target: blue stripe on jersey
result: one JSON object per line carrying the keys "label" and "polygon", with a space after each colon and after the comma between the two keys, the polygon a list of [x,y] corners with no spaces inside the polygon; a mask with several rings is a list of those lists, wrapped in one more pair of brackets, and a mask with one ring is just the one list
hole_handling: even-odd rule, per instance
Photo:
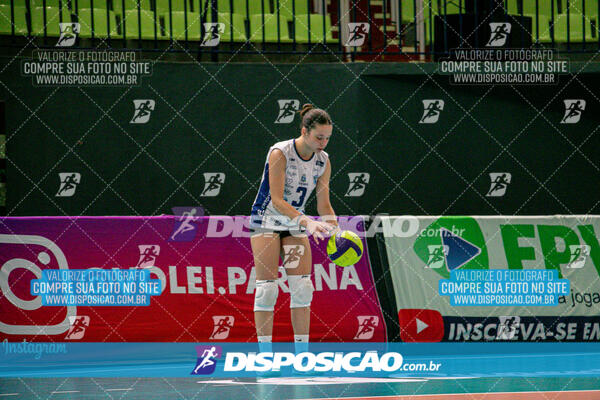
{"label": "blue stripe on jersey", "polygon": [[252,207],[251,216],[251,222],[261,224],[262,220],[262,216],[267,207],[271,200],[270,192],[269,179],[269,165],[267,161],[264,169],[264,173],[256,200]]}

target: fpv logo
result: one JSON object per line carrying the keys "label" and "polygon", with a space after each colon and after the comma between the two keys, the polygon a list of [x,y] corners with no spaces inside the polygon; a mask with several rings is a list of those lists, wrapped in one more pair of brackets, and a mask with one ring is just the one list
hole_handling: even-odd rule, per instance
{"label": "fpv logo", "polygon": [[437,269],[444,266],[446,256],[449,254],[449,245],[428,245],[429,257],[425,268]]}
{"label": "fpv logo", "polygon": [[275,123],[287,124],[293,122],[296,112],[299,110],[300,102],[299,100],[291,99],[278,99],[279,112],[277,117]]}
{"label": "fpv logo", "polygon": [[365,172],[361,172],[357,173],[348,173],[349,179],[349,187],[346,193],[345,192],[345,197],[359,197],[363,195],[367,184],[368,184],[370,178],[370,174]]}
{"label": "fpv logo", "polygon": [[375,332],[375,328],[379,325],[379,316],[357,316],[358,324],[358,329],[356,334],[354,338],[356,340],[368,340],[372,338]]}
{"label": "fpv logo", "polygon": [[424,107],[424,112],[422,117],[419,123],[424,124],[434,124],[438,122],[440,114],[444,107],[444,100],[422,100]]}
{"label": "fpv logo", "polygon": [[60,32],[60,36],[55,46],[56,47],[70,47],[74,45],[78,35],[80,31],[80,23],[59,23]]}
{"label": "fpv logo", "polygon": [[487,42],[486,47],[499,47],[504,46],[508,38],[511,31],[511,24],[506,22],[500,23],[495,23],[493,22],[489,24],[491,32],[490,40]]}
{"label": "fpv logo", "polygon": [[138,245],[139,251],[139,259],[137,265],[136,263],[136,268],[144,268],[149,267],[156,266],[156,259],[160,252],[160,245]]}
{"label": "fpv logo", "polygon": [[59,189],[55,197],[70,197],[74,195],[77,187],[81,181],[81,173],[76,173],[68,172],[66,173],[59,173],[59,178],[60,182]]}
{"label": "fpv logo", "polygon": [[570,100],[564,100],[565,109],[565,113],[563,119],[561,120],[561,124],[575,124],[579,122],[583,111],[585,111],[586,101],[582,99],[572,99]]}
{"label": "fpv logo", "polygon": [[209,338],[209,339],[214,340],[223,340],[228,338],[230,331],[234,324],[235,320],[233,316],[218,316],[214,315],[216,316],[212,316],[213,322],[214,323],[213,330]]}
{"label": "fpv logo", "polygon": [[520,323],[520,316],[499,316],[499,322],[498,326],[496,339],[501,340],[512,340],[515,336]]}
{"label": "fpv logo", "polygon": [[489,197],[501,197],[505,194],[507,187],[511,182],[511,174],[506,172],[501,172],[497,173],[490,173],[491,184],[490,189],[485,196]]}
{"label": "fpv logo", "polygon": [[566,267],[576,269],[583,268],[587,259],[590,254],[591,247],[588,245],[569,245],[570,254],[570,258],[569,262]]}
{"label": "fpv logo", "polygon": [[359,47],[363,45],[365,40],[368,35],[370,28],[370,24],[365,22],[355,23],[348,23],[349,38],[345,46],[355,47]]}
{"label": "fpv logo", "polygon": [[155,108],[155,101],[150,99],[139,99],[137,100],[133,100],[134,106],[134,114],[130,122],[132,124],[144,124],[148,122],[150,118],[152,112]]}
{"label": "fpv logo", "polygon": [[82,339],[84,335],[86,330],[89,326],[90,318],[89,316],[69,316],[70,328],[66,335],[64,339],[67,340],[78,340]]}
{"label": "fpv logo", "polygon": [[202,193],[201,192],[201,197],[214,197],[218,195],[220,191],[221,187],[224,183],[225,177],[225,173],[218,172],[216,173],[203,173],[205,181],[204,189]]}
{"label": "fpv logo", "polygon": [[284,268],[289,269],[293,269],[298,267],[302,256],[305,254],[305,249],[303,245],[283,245],[283,264]]}
{"label": "fpv logo", "polygon": [[214,47],[219,45],[220,41],[221,34],[225,33],[225,23],[204,23],[205,33],[206,31],[203,41],[201,42],[201,46],[206,47]]}

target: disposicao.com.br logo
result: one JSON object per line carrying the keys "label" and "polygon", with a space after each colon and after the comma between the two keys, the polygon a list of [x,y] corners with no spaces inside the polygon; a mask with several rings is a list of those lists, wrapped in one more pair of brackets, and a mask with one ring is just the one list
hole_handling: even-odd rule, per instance
{"label": "disposicao.com.br logo", "polygon": [[433,373],[440,372],[441,364],[430,360],[415,362],[405,360],[402,354],[396,351],[374,350],[361,345],[347,346],[329,343],[326,347],[319,344],[312,344],[310,351],[297,352],[293,351],[294,345],[286,343],[274,343],[273,351],[249,351],[248,346],[239,347],[235,345],[228,350],[223,346],[223,351],[216,369],[209,373],[214,376],[247,376],[275,371],[280,375],[310,374],[344,376],[354,376],[358,375],[374,376],[387,375],[401,373]]}
{"label": "disposicao.com.br logo", "polygon": [[363,353],[359,352],[344,353],[325,352],[319,353],[305,352],[297,354],[286,352],[267,352],[255,354],[247,354],[239,352],[228,353],[224,365],[224,371],[250,371],[263,372],[273,370],[279,370],[285,367],[291,367],[298,372],[363,372],[367,371],[378,372],[382,371],[389,372],[398,372],[403,364],[403,358],[401,354],[392,352],[379,356],[376,351]]}

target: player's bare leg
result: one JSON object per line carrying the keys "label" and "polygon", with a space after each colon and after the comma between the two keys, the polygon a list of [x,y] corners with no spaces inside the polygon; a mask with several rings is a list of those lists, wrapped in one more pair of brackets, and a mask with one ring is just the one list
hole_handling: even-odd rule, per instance
{"label": "player's bare leg", "polygon": [[[310,277],[312,266],[312,262],[311,249],[308,237],[304,236],[288,236],[282,240],[282,246],[303,246],[304,250],[304,254],[300,257],[300,261],[297,268],[285,269],[288,276],[288,285],[292,292],[294,284],[296,285],[296,292],[292,298],[291,305],[291,318],[294,334],[295,343],[307,343],[303,347],[308,348],[307,344],[309,340],[310,316],[310,303],[312,299],[312,284]],[[303,307],[297,307],[297,305],[308,303],[308,305]]]}
{"label": "player's bare leg", "polygon": [[[253,251],[257,282],[264,281],[277,281],[278,277],[279,254],[280,246],[280,240],[278,234],[258,234],[251,237],[251,246]],[[264,341],[271,342],[273,322],[273,311],[254,311],[256,329],[259,342]]]}

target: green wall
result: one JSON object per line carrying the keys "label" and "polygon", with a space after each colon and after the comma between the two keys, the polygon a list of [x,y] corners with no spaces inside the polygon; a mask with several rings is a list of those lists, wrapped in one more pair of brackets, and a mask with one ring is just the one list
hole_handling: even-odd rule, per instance
{"label": "green wall", "polygon": [[[211,215],[247,215],[259,184],[267,149],[273,143],[299,135],[299,116],[290,124],[276,124],[279,99],[298,99],[301,103],[310,102],[328,110],[334,121],[333,135],[328,149],[333,167],[331,200],[337,214],[505,214],[510,215],[599,213],[598,188],[600,181],[600,138],[597,129],[600,119],[600,104],[594,92],[600,85],[600,74],[588,66],[576,76],[562,76],[558,86],[452,86],[447,76],[431,75],[436,65],[394,64],[199,64],[157,63],[139,87],[68,88],[32,87],[31,78],[20,76],[19,62],[3,58],[0,62],[0,100],[6,101],[7,131],[7,214],[12,215],[153,215],[171,212],[171,207],[203,204]],[[565,111],[563,99],[586,99],[587,105],[579,124],[559,124]],[[218,197],[200,197],[204,187],[203,172],[225,172],[226,179]],[[513,177],[504,197],[485,197],[490,187],[490,172],[509,172]],[[155,99],[156,105],[147,124],[129,124],[134,112],[133,99]],[[423,114],[423,99],[444,99],[445,105],[437,124],[418,124]],[[57,197],[60,172],[80,172],[81,181],[72,197]],[[368,172],[371,178],[362,197],[346,197],[350,172]],[[308,206],[308,213],[316,213],[314,195]]]}

